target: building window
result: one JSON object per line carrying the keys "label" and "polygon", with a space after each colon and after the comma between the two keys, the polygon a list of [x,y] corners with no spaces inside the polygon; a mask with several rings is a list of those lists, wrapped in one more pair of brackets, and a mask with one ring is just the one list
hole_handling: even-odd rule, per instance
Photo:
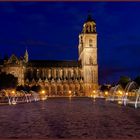
{"label": "building window", "polygon": [[92,47],[93,47],[93,40],[91,39],[89,39],[89,46]]}

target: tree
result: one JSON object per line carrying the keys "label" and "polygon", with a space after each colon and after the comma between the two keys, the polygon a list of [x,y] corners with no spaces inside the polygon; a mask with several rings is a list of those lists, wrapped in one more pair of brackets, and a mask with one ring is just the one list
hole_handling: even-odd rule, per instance
{"label": "tree", "polygon": [[39,85],[37,86],[35,85],[31,87],[31,90],[38,92],[41,90],[41,86]]}
{"label": "tree", "polygon": [[100,90],[104,92],[105,91],[109,91],[111,87],[112,86],[105,85],[105,84],[101,86],[100,89]]}
{"label": "tree", "polygon": [[131,80],[132,79],[127,76],[121,76],[118,83],[119,84],[124,88],[125,88],[127,84],[131,81]]}
{"label": "tree", "polygon": [[24,86],[20,85],[21,86],[17,86],[16,90],[19,91],[24,90]]}
{"label": "tree", "polygon": [[16,87],[18,83],[18,78],[11,74],[7,74],[3,72],[3,73],[0,74],[0,89],[12,88],[16,88]]}
{"label": "tree", "polygon": [[134,80],[140,87],[140,76],[137,76]]}

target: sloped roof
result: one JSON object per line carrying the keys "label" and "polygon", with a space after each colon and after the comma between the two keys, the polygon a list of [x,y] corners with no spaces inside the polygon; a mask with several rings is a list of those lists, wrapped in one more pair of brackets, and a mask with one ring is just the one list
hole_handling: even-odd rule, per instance
{"label": "sloped roof", "polygon": [[28,62],[28,66],[37,67],[81,67],[81,62],[79,61],[72,60],[68,61],[60,60],[31,60]]}

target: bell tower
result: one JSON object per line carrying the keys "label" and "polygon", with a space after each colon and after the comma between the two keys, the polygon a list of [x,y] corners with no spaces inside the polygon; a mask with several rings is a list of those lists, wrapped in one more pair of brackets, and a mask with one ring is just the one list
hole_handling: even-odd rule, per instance
{"label": "bell tower", "polygon": [[79,52],[79,61],[81,61],[83,73],[84,81],[85,92],[88,97],[94,89],[95,90],[96,90],[98,86],[98,71],[97,54],[97,40],[96,25],[95,21],[92,19],[91,15],[88,15],[86,22],[84,23],[82,32],[79,35],[79,44],[78,48]]}

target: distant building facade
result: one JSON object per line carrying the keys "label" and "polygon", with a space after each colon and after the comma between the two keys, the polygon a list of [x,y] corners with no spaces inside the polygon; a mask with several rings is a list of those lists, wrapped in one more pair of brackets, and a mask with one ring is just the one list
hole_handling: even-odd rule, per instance
{"label": "distant building facade", "polygon": [[83,26],[82,32],[79,35],[79,43],[78,47],[79,55],[79,59],[76,61],[59,61],[51,60],[53,61],[45,60],[29,60],[29,56],[27,50],[26,51],[23,58],[18,58],[14,55],[7,59],[3,60],[0,65],[1,69],[1,72],[4,72],[12,74],[16,77],[18,77],[18,84],[21,85],[27,85],[31,86],[35,85],[39,85],[46,89],[46,93],[49,95],[65,95],[67,96],[70,92],[77,95],[82,96],[88,96],[94,90],[98,88],[98,73],[97,52],[97,41],[96,24],[89,14],[89,16]]}

